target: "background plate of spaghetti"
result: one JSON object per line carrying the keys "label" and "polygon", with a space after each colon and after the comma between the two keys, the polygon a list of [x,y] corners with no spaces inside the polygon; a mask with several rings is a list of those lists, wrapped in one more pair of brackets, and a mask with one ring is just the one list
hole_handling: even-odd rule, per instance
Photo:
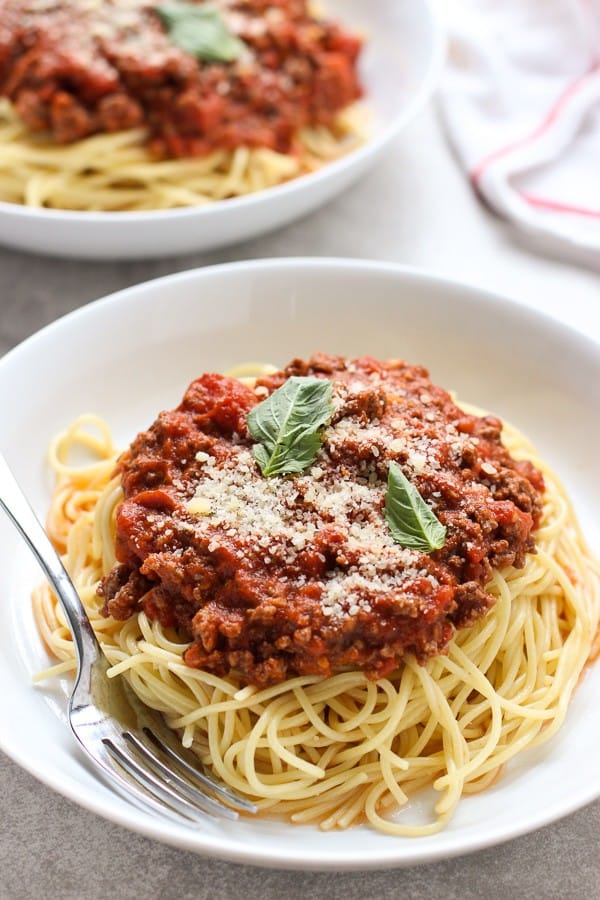
{"label": "background plate of spaghetti", "polygon": [[92,3],[31,4],[21,0],[1,0],[3,30],[0,45],[0,242],[22,249],[70,257],[127,258],[174,255],[235,243],[287,223],[325,203],[373,166],[431,93],[440,67],[443,43],[427,0],[404,3],[382,0],[368,6],[359,0],[328,0],[312,13],[306,0],[254,0],[249,4],[223,0],[213,4],[172,0],[149,3],[133,0]]}
{"label": "background plate of spaghetti", "polygon": [[[534,310],[485,292],[389,265],[333,260],[282,260],[236,264],[180,274],[132,288],[88,306],[47,327],[7,355],[0,364],[0,443],[40,517],[47,514],[55,482],[45,451],[79,416],[93,412],[110,425],[115,445],[123,449],[163,411],[176,408],[188,384],[204,372],[225,372],[242,361],[269,361],[280,367],[295,357],[308,358],[318,346],[333,354],[406,360],[429,367],[432,382],[511,423],[538,447],[539,457],[507,426],[503,436],[515,457],[532,457],[546,480],[542,517],[535,536],[538,552],[520,569],[497,571],[487,588],[499,598],[487,614],[453,638],[448,652],[420,666],[407,660],[400,668],[411,684],[391,672],[374,682],[353,671],[337,676],[350,681],[325,700],[317,692],[332,689],[332,680],[301,674],[292,694],[275,676],[276,710],[265,733],[254,729],[256,756],[249,749],[256,719],[251,690],[234,691],[233,706],[245,708],[233,732],[217,715],[212,732],[224,754],[247,778],[280,785],[293,770],[297,795],[309,816],[290,824],[267,790],[260,799],[265,814],[233,823],[209,822],[197,831],[158,820],[133,808],[100,783],[80,756],[64,722],[69,672],[34,683],[34,676],[54,663],[41,639],[30,598],[42,577],[8,523],[0,520],[0,707],[2,748],[20,764],[66,796],[105,817],[151,837],[214,856],[263,865],[318,868],[393,867],[467,852],[530,831],[596,798],[600,790],[597,761],[599,666],[585,664],[595,639],[598,614],[596,569],[573,528],[566,496],[570,497],[592,553],[600,550],[600,480],[598,471],[600,352],[598,344]],[[425,445],[405,453],[398,437],[369,455],[378,466],[393,453],[452,533],[454,527],[433,491],[428,496],[422,478],[443,478]],[[449,450],[463,455],[459,470],[476,476],[484,493],[492,488],[504,511],[496,461],[483,453],[495,426],[479,442],[455,434]],[[85,525],[81,512],[97,505],[98,489],[108,479],[106,462],[94,469],[75,476],[78,501],[57,507]],[[318,794],[335,742],[346,821],[338,821],[339,795],[319,823],[352,826],[322,831],[310,814],[332,799]],[[217,482],[206,483],[194,514],[211,528],[206,502],[219,495]],[[169,657],[166,680],[203,673]],[[329,476],[316,470],[293,478],[313,478],[313,504],[328,499],[317,484]],[[538,482],[528,467],[530,488],[517,490],[522,517]],[[183,727],[196,721],[201,702],[179,711]],[[418,391],[420,404],[438,404],[442,395],[432,388]],[[325,428],[329,445],[344,434],[344,419]],[[200,450],[195,465],[210,480],[209,454]],[[180,653],[170,636],[158,653]],[[76,577],[94,583],[97,564],[82,573]],[[227,676],[214,674],[212,682],[227,693]],[[102,433],[91,427],[101,454],[105,443]],[[434,422],[437,412],[425,409],[421,423]],[[359,743],[366,754],[348,768]],[[367,476],[361,490],[382,489]],[[100,545],[110,551],[112,538],[100,535]],[[123,624],[137,642],[132,617]],[[275,491],[282,478],[263,479]],[[107,634],[115,624],[98,616]],[[53,446],[62,460],[64,438]],[[145,646],[153,646],[153,634],[146,629]],[[565,494],[551,473],[560,472]],[[270,716],[271,700],[261,697]]]}

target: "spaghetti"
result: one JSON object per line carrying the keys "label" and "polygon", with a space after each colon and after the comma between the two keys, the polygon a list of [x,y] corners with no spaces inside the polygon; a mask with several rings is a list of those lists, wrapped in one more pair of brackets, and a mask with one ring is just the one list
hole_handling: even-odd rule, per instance
{"label": "spaghetti", "polygon": [[298,134],[298,151],[293,154],[277,152],[267,147],[239,147],[234,150],[216,150],[203,157],[156,160],[148,150],[145,130],[139,129],[90,136],[69,145],[58,145],[47,137],[31,133],[8,101],[0,99],[0,200],[33,208],[112,212],[155,210],[207,205],[216,201],[253,194],[310,173],[358,148],[365,140],[364,116],[357,105],[340,114],[331,129],[324,126],[304,127]]}
{"label": "spaghetti", "polygon": [[[528,556],[524,568],[495,571],[486,588],[497,601],[491,610],[470,627],[457,632],[446,653],[419,664],[408,655],[390,676],[370,682],[361,671],[343,671],[326,678],[302,675],[265,688],[242,684],[234,675],[223,677],[185,665],[182,657],[188,645],[174,629],[166,628],[140,611],[122,622],[102,616],[97,583],[114,565],[115,511],[123,496],[119,478],[112,477],[118,455],[105,422],[86,415],[53,441],[49,456],[58,480],[48,519],[48,532],[61,551],[115,675],[122,673],[142,700],[160,711],[205,764],[234,789],[252,798],[263,811],[287,816],[295,823],[317,823],[322,829],[345,828],[366,819],[374,827],[390,835],[415,836],[436,833],[449,821],[461,797],[489,787],[512,756],[551,738],[563,722],[570,698],[594,647],[600,613],[600,567],[588,552],[568,498],[556,477],[521,434],[505,425],[503,440],[516,459],[528,459],[543,473],[546,489],[536,539],[537,554]],[[74,670],[73,644],[59,606],[46,586],[35,594],[35,614],[43,639],[53,655],[63,661],[50,672]],[[430,785],[440,794],[430,824],[408,824],[397,812],[418,789]],[[96,456],[93,464],[76,468],[68,460],[82,447]]]}

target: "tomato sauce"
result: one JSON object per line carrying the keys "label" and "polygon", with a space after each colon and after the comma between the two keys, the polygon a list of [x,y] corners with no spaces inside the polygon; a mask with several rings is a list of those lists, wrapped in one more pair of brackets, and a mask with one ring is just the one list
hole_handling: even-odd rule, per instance
{"label": "tomato sauce", "polygon": [[185,52],[175,43],[155,8],[161,4],[144,0],[0,0],[0,94],[10,99],[31,131],[49,133],[58,143],[70,143],[95,133],[142,127],[147,130],[149,148],[159,157],[199,157],[218,149],[232,150],[241,146],[269,148],[282,153],[296,152],[298,131],[307,126],[332,126],[339,112],[361,95],[357,64],[362,41],[333,22],[319,20],[310,14],[306,0],[218,0],[218,12],[231,33],[243,41],[244,51],[231,62],[210,61]]}
{"label": "tomato sauce", "polygon": [[[220,674],[237,673],[244,681],[259,685],[277,683],[295,674],[329,674],[343,668],[359,668],[374,680],[391,672],[407,652],[422,661],[444,650],[456,629],[478,620],[494,602],[485,587],[493,568],[524,565],[527,553],[535,550],[533,531],[540,518],[543,478],[531,464],[514,461],[500,440],[501,422],[492,416],[479,418],[460,411],[446,391],[432,384],[425,369],[395,360],[382,362],[366,357],[353,360],[319,354],[306,361],[294,360],[286,369],[259,380],[253,389],[222,375],[205,374],[191,384],[177,409],[161,413],[150,429],[140,434],[118,463],[125,499],[118,509],[116,548],[119,563],[100,585],[105,614],[124,620],[138,609],[176,629],[191,643],[184,657],[189,665]],[[313,464],[300,474],[265,478],[254,459],[246,415],[294,374],[331,380],[334,411]],[[444,546],[429,553],[403,547],[393,539],[384,513],[388,471],[393,460],[447,530]]]}

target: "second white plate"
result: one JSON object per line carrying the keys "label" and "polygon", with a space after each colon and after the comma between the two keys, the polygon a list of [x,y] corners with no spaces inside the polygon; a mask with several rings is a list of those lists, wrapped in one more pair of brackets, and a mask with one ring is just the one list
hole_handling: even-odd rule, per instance
{"label": "second white plate", "polygon": [[361,74],[365,89],[365,103],[371,119],[371,136],[364,146],[310,174],[261,192],[200,207],[149,212],[82,212],[36,209],[0,202],[0,243],[20,249],[66,257],[103,259],[154,258],[208,250],[254,237],[288,223],[314,210],[331,199],[375,165],[392,140],[402,131],[431,93],[436,82],[442,58],[443,40],[427,0],[412,0],[402,4],[394,0],[379,0],[374,4],[365,4],[364,0],[326,0],[324,6],[328,14],[351,28],[365,33],[366,41],[361,67]]}

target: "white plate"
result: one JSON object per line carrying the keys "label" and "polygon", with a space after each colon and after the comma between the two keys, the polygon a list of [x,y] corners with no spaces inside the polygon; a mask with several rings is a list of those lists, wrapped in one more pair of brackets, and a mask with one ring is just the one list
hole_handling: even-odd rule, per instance
{"label": "white plate", "polygon": [[[43,458],[50,437],[83,411],[95,411],[110,421],[121,445],[153,420],[157,410],[175,405],[191,379],[206,370],[221,370],[243,360],[270,360],[279,364],[319,349],[338,353],[401,357],[430,366],[434,380],[457,390],[460,396],[508,418],[526,431],[565,479],[593,548],[600,550],[600,466],[596,449],[600,444],[600,346],[540,313],[490,294],[391,266],[326,260],[283,260],[239,264],[180,274],[132,288],[85,307],[51,325],[8,354],[0,363],[0,443],[40,516],[48,506],[50,485]],[[64,692],[31,686],[31,675],[47,662],[32,620],[29,595],[41,575],[7,520],[0,523],[0,746],[22,766],[64,795],[107,818],[151,837],[205,854],[261,865],[343,869],[398,866],[468,852],[534,829],[585,804],[600,794],[598,697],[600,689],[600,665],[590,671],[576,693],[563,729],[552,743],[519,757],[493,789],[462,801],[450,826],[438,835],[417,839],[393,838],[362,827],[343,833],[322,834],[315,829],[257,820],[210,824],[196,832],[138,812],[104,786],[82,759],[64,721]]]}
{"label": "white plate", "polygon": [[365,89],[365,102],[372,117],[370,139],[364,146],[315,172],[274,188],[244,197],[222,201],[203,207],[150,212],[83,212],[30,209],[0,201],[0,243],[20,249],[66,257],[108,259],[163,257],[210,249],[248,239],[288,223],[310,212],[331,199],[377,163],[388,146],[405,127],[432,92],[441,66],[443,40],[427,0],[376,0],[375,4],[361,0],[325,0],[324,6],[327,12],[351,28],[363,31],[367,38],[361,65],[361,74]]}

